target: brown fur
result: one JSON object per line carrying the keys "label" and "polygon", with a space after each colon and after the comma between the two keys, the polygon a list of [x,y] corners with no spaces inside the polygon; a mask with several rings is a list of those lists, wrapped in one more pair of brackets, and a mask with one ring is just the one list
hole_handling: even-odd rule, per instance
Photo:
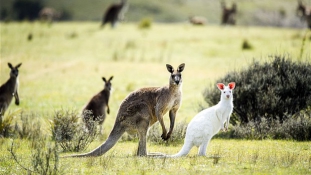
{"label": "brown fur", "polygon": [[[102,132],[102,125],[105,120],[106,116],[106,111],[105,113],[106,109],[108,114],[110,113],[109,103],[108,105],[111,89],[111,81],[113,78],[113,76],[111,76],[107,81],[105,77],[102,77],[102,78],[105,83],[104,89],[92,97],[91,99],[85,107],[82,112],[82,118],[85,123],[86,123],[86,127],[90,130],[90,127],[92,126],[89,125],[90,121],[88,120],[97,121],[100,126],[100,132]],[[86,111],[88,111],[92,112],[91,114],[92,118],[87,118],[91,115],[86,115]]]}
{"label": "brown fur", "polygon": [[[130,93],[122,103],[119,109],[114,126],[107,140],[101,145],[92,151],[88,153],[75,155],[70,155],[65,157],[82,157],[101,156],[113,147],[124,132],[130,132],[130,133],[134,131],[138,132],[139,140],[137,155],[140,156],[147,156],[146,142],[147,132],[150,126],[152,126],[155,122],[159,121],[161,125],[162,129],[162,139],[167,140],[169,139],[173,131],[176,115],[181,103],[182,93],[181,88],[182,82],[181,73],[183,70],[185,64],[181,64],[175,72],[171,65],[167,64],[166,66],[168,71],[171,73],[169,86],[159,87],[155,87],[143,88]],[[170,124],[170,128],[168,132],[167,131],[164,124],[163,117],[169,111]]]}
{"label": "brown fur", "polygon": [[5,112],[9,106],[13,98],[14,95],[15,99],[15,104],[18,105],[19,105],[18,85],[18,69],[21,65],[21,63],[13,67],[11,63],[8,63],[9,68],[11,69],[10,73],[10,77],[7,81],[7,82],[3,84],[0,88],[0,122],[2,122],[2,117],[3,117]]}
{"label": "brown fur", "polygon": [[205,25],[206,23],[206,18],[205,18],[201,16],[193,16],[189,17],[189,22],[193,24],[194,25]]}
{"label": "brown fur", "polygon": [[231,8],[226,7],[226,5],[224,1],[221,2],[222,11],[221,24],[224,25],[235,25],[236,23],[236,19],[237,7],[236,3],[233,3]]}
{"label": "brown fur", "polygon": [[57,11],[53,8],[47,7],[45,7],[41,9],[39,13],[39,16],[40,20],[49,22],[53,22],[55,20],[59,19],[61,17],[61,13]]}
{"label": "brown fur", "polygon": [[298,16],[300,17],[302,21],[306,21],[309,29],[311,29],[311,7],[309,6],[304,5],[302,2],[303,1],[298,1],[297,11],[296,11]]}

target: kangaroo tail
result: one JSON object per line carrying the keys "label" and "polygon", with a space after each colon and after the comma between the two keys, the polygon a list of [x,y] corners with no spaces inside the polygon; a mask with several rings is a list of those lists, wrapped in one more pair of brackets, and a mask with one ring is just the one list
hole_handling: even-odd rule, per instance
{"label": "kangaroo tail", "polygon": [[95,157],[100,156],[104,154],[108,151],[114,146],[125,131],[125,130],[115,126],[111,132],[107,140],[101,145],[95,149],[87,153],[82,154],[78,154],[70,155],[62,157],[62,158],[77,157]]}
{"label": "kangaroo tail", "polygon": [[193,146],[191,143],[184,143],[183,147],[182,148],[177,154],[171,155],[166,155],[166,157],[171,158],[175,158],[185,156],[188,154]]}

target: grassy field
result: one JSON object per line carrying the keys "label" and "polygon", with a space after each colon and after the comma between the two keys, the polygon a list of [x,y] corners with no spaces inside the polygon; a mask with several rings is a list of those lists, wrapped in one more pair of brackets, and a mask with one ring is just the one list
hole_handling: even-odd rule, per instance
{"label": "grassy field", "polygon": [[[310,61],[310,34],[305,30],[293,29],[249,27],[229,27],[213,26],[195,27],[188,24],[155,24],[149,29],[144,30],[138,29],[137,24],[121,24],[114,31],[107,27],[100,31],[98,23],[86,22],[56,23],[50,26],[44,23],[1,23],[0,83],[4,83],[9,77],[8,61],[15,65],[22,62],[20,70],[20,106],[11,105],[9,111],[22,110],[27,113],[35,113],[39,115],[44,133],[49,131],[48,121],[56,110],[65,109],[73,109],[79,111],[92,96],[103,88],[102,76],[108,77],[115,76],[112,81],[113,91],[110,102],[110,114],[104,124],[104,138],[108,135],[113,125],[118,108],[123,99],[132,91],[141,87],[154,86],[162,86],[168,84],[169,75],[164,64],[169,63],[175,67],[182,63],[186,64],[183,74],[183,97],[182,106],[177,115],[177,122],[188,121],[198,112],[199,104],[205,105],[202,94],[204,88],[215,86],[216,80],[231,71],[244,69],[255,60],[262,62],[270,60],[273,55],[285,55],[295,61]],[[215,158],[195,157],[197,149],[193,149],[189,157],[178,159],[168,159],[138,158],[133,155],[137,147],[137,142],[121,142],[105,155],[99,158],[59,160],[64,174],[216,174],[230,173],[235,174],[307,174],[311,172],[311,142],[275,141],[266,141],[222,140],[214,139],[209,145],[207,154]],[[0,174],[26,174],[13,160],[7,150],[11,142],[9,139],[1,139]],[[156,145],[148,143],[148,152],[163,152],[169,154],[178,152],[182,145]],[[21,159],[28,165],[31,152],[28,141],[24,140],[14,141],[20,146],[17,151]],[[254,48],[250,50],[242,50],[242,40],[247,40]],[[91,144],[88,150],[97,147],[104,139],[99,139]],[[32,34],[32,41],[27,40],[28,34]],[[166,115],[166,126],[170,122]],[[306,34],[306,39],[303,46],[303,38]],[[222,158],[216,160],[217,155]]]}

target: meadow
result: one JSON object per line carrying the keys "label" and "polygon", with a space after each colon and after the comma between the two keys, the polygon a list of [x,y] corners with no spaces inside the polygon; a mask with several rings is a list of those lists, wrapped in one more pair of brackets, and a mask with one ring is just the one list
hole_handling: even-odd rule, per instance
{"label": "meadow", "polygon": [[[227,27],[214,25],[204,26],[192,26],[187,23],[169,24],[153,23],[150,29],[139,29],[137,23],[130,23],[120,24],[114,31],[108,27],[100,30],[98,22],[73,22],[55,23],[51,25],[37,22],[31,23],[24,22],[20,23],[1,23],[0,83],[4,83],[9,77],[8,61],[15,65],[22,62],[20,70],[20,106],[15,106],[13,102],[7,112],[21,111],[36,114],[41,117],[33,120],[41,121],[42,132],[49,133],[49,122],[55,111],[63,109],[71,109],[80,111],[92,96],[103,88],[102,76],[107,77],[114,76],[112,83],[113,91],[110,101],[110,112],[104,124],[104,135],[90,145],[87,151],[91,150],[103,142],[112,128],[118,108],[123,99],[132,91],[143,87],[168,85],[169,75],[164,64],[169,63],[175,67],[182,63],[186,64],[183,74],[183,98],[182,105],[177,114],[177,122],[189,122],[198,111],[200,106],[207,106],[204,101],[202,93],[206,87],[215,86],[216,80],[231,71],[244,69],[255,60],[260,62],[269,61],[273,55],[284,55],[295,61],[310,61],[311,32],[303,29],[296,29],[261,27],[247,27],[243,26]],[[60,166],[63,174],[216,174],[307,174],[311,172],[311,142],[304,142],[265,140],[261,141],[212,139],[207,151],[208,157],[195,157],[197,149],[193,149],[188,157],[177,159],[159,159],[134,156],[137,148],[137,141],[126,141],[118,142],[116,146],[106,154],[97,158],[69,159],[60,159]],[[8,150],[12,140],[1,138],[0,174],[25,174],[21,167],[14,162]],[[28,161],[31,154],[29,141],[16,139],[18,157],[27,165],[32,164]],[[148,152],[160,152],[171,154],[178,152],[182,145],[158,144],[147,143]],[[242,44],[245,39],[252,45],[252,49],[242,50]],[[165,121],[167,127],[170,122],[166,114]],[[32,39],[27,39],[30,34]]]}

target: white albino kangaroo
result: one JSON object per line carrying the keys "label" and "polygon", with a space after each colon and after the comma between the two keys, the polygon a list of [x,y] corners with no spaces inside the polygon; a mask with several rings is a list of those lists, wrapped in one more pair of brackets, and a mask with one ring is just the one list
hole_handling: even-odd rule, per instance
{"label": "white albino kangaroo", "polygon": [[[220,131],[220,129],[227,131],[228,127],[230,118],[230,116],[233,110],[233,95],[232,91],[235,87],[235,82],[230,82],[227,87],[222,83],[217,83],[217,88],[221,91],[221,95],[220,102],[216,105],[206,109],[200,112],[192,119],[187,128],[186,133],[184,144],[181,150],[177,154],[173,155],[169,155],[166,157],[179,157],[187,155],[193,146],[199,147],[198,155],[202,156],[206,155],[206,149],[212,137]],[[224,126],[226,122],[226,127]]]}

